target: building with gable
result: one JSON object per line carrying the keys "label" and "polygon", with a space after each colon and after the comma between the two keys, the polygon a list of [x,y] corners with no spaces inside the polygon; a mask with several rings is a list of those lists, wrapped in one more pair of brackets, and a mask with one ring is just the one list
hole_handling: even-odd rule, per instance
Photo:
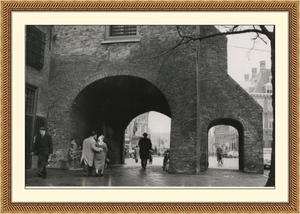
{"label": "building with gable", "polygon": [[252,74],[250,79],[248,74],[244,74],[244,78],[246,85],[245,89],[255,100],[263,109],[263,134],[264,148],[271,148],[272,141],[273,139],[272,135],[273,129],[273,116],[272,97],[271,70],[266,68],[266,62],[261,60],[258,74],[257,72],[257,68],[252,68]]}

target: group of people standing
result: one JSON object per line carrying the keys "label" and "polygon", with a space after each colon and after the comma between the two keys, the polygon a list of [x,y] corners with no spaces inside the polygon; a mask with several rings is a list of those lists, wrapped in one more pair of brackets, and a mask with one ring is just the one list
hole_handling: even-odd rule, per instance
{"label": "group of people standing", "polygon": [[98,177],[103,177],[103,174],[106,167],[106,164],[108,160],[107,156],[108,152],[108,147],[104,140],[105,139],[104,135],[100,135],[97,140],[97,135],[95,132],[91,132],[90,136],[83,141],[82,150],[81,162],[84,166],[84,175],[87,176],[91,176],[94,167],[95,171],[95,176]]}
{"label": "group of people standing", "polygon": [[[95,176],[98,177],[98,176],[103,177],[104,171],[107,166],[109,160],[108,153],[108,146],[106,142],[105,144],[105,139],[104,135],[100,135],[97,139],[97,135],[93,130],[90,134],[90,136],[83,141],[82,149],[82,153],[80,162],[84,165],[84,176],[91,176],[94,168],[95,170]],[[37,137],[33,146],[32,155],[38,155],[38,176],[45,178],[47,177],[46,167],[48,163],[51,158],[51,154],[53,153],[53,149],[52,138],[48,133],[47,135],[44,126],[39,128],[40,133]],[[145,136],[139,140],[136,152],[136,163],[139,156],[141,160],[141,167],[145,170],[147,166],[148,158],[152,162],[152,158],[150,153],[152,150],[152,145],[151,140],[147,138],[148,134],[144,132],[143,136]]]}

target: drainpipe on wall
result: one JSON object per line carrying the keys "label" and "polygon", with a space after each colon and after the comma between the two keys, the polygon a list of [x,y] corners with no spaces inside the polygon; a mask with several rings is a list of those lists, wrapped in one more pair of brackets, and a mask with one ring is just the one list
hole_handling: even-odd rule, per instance
{"label": "drainpipe on wall", "polygon": [[[197,93],[196,91],[197,101],[197,123],[197,141],[196,148],[197,160],[197,164],[196,173],[198,174],[200,171],[200,150],[201,134],[201,130],[200,111],[200,95],[199,91],[200,87],[199,78],[199,57],[200,45],[200,41],[197,41],[196,48],[196,87]],[[196,26],[196,30],[200,37],[200,26]]]}

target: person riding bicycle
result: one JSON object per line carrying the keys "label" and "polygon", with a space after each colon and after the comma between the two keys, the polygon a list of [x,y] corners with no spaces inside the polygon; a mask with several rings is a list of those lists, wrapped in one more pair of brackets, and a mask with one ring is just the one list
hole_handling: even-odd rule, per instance
{"label": "person riding bicycle", "polygon": [[221,145],[219,145],[217,149],[217,159],[218,163],[222,162],[222,155],[223,151],[221,147]]}

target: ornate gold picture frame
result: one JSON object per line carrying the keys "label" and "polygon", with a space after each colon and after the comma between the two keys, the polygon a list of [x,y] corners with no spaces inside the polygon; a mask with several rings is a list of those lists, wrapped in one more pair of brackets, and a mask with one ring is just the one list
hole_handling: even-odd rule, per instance
{"label": "ornate gold picture frame", "polygon": [[[1,4],[1,36],[2,40],[1,89],[1,146],[2,150],[1,157],[1,213],[92,213],[97,212],[108,213],[160,213],[164,212],[173,213],[184,213],[219,212],[228,213],[232,212],[237,213],[247,212],[256,213],[260,212],[279,213],[299,213],[299,145],[298,147],[299,140],[299,114],[299,75],[298,71],[299,67],[299,2],[295,1],[254,2],[204,2],[197,1],[159,2],[144,2],[140,1],[130,2],[100,2],[96,1],[74,2],[61,1],[57,2],[29,2],[3,1]],[[11,59],[12,31],[11,26],[12,18],[11,14],[18,11],[118,11],[205,11],[209,12],[220,11],[287,11],[289,18],[289,87],[289,183],[289,201],[285,203],[185,203],[181,202],[177,203],[137,203],[133,202],[127,203],[38,203],[34,202],[26,203],[16,203],[12,202],[12,194],[11,190],[12,182],[11,173],[12,169],[11,160],[11,154],[12,150],[11,146],[12,136],[11,137],[12,119],[11,110],[12,106],[11,99],[12,94],[11,71]]]}

